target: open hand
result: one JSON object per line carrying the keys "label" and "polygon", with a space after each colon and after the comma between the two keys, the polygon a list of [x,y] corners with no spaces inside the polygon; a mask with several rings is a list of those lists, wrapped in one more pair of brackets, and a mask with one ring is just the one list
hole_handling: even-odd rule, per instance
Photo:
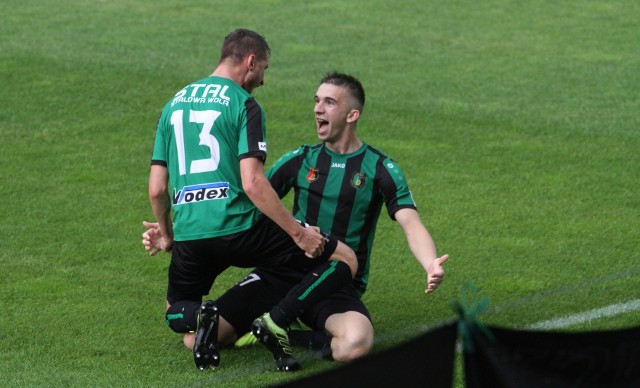
{"label": "open hand", "polygon": [[443,265],[448,259],[448,255],[446,254],[439,258],[436,258],[433,262],[429,267],[427,273],[427,288],[425,289],[425,293],[430,293],[436,290],[444,278],[444,270]]}
{"label": "open hand", "polygon": [[173,244],[173,240],[167,237],[162,235],[158,223],[152,222],[143,221],[143,226],[149,229],[142,234],[142,243],[145,248],[149,253],[152,257],[161,251],[170,252]]}

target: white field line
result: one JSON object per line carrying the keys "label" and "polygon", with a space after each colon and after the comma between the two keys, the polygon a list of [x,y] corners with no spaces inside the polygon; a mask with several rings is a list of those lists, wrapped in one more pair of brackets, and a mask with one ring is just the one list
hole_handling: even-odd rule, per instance
{"label": "white field line", "polygon": [[539,322],[527,326],[526,329],[541,330],[547,330],[564,328],[590,321],[596,319],[613,316],[633,311],[640,310],[640,299],[632,300],[623,303],[613,304],[605,307],[587,311],[567,316]]}

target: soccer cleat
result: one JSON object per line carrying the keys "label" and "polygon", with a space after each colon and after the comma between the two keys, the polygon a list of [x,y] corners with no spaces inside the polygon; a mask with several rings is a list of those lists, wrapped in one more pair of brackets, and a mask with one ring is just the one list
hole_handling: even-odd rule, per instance
{"label": "soccer cleat", "polygon": [[302,330],[302,326],[298,320],[296,318],[289,326],[289,330]]}
{"label": "soccer cleat", "polygon": [[294,371],[300,369],[300,365],[293,353],[290,346],[287,331],[275,324],[268,313],[256,319],[252,324],[252,333],[273,355],[276,365],[278,371]]}
{"label": "soccer cleat", "polygon": [[238,339],[236,341],[234,345],[234,347],[238,348],[250,346],[254,345],[258,343],[258,340],[252,332],[248,332]]}
{"label": "soccer cleat", "polygon": [[[234,347],[239,348],[256,345],[259,342],[255,335],[250,331],[245,334],[236,340]],[[303,328],[296,319],[290,326],[290,330],[300,330]]]}
{"label": "soccer cleat", "polygon": [[197,326],[196,337],[193,349],[194,360],[197,368],[204,371],[207,368],[219,366],[220,360],[220,356],[218,346],[218,327],[219,317],[218,310],[214,302],[210,300],[202,303],[197,319]]}

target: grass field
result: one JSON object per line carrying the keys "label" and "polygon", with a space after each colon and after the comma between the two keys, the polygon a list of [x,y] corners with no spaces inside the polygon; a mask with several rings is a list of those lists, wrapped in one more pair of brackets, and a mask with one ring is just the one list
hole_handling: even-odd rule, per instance
{"label": "grass field", "polygon": [[[273,50],[265,86],[254,93],[268,114],[270,162],[298,144],[316,142],[312,112],[313,96],[322,73],[336,69],[357,75],[365,86],[368,101],[358,130],[361,138],[392,155],[407,175],[422,216],[441,252],[450,254],[445,282],[435,294],[424,296],[424,276],[406,246],[400,228],[383,214],[379,225],[369,290],[364,298],[374,317],[379,350],[456,316],[448,304],[459,296],[462,285],[472,284],[492,303],[482,318],[486,323],[514,328],[640,299],[640,98],[640,4],[632,0],[508,1],[316,1],[312,2],[264,1],[100,1],[4,0],[0,6],[0,215],[0,375],[5,386],[265,386],[334,366],[302,354],[305,371],[294,375],[275,373],[268,353],[261,348],[224,351],[219,369],[199,374],[179,338],[162,323],[168,256],[148,257],[140,245],[141,220],[152,218],[146,188],[155,124],[163,105],[181,86],[212,72],[223,36],[235,27],[253,28],[266,36]],[[634,310],[569,326],[564,330],[603,330],[640,325],[640,311]],[[234,269],[220,277],[210,296],[216,297],[246,272]]]}

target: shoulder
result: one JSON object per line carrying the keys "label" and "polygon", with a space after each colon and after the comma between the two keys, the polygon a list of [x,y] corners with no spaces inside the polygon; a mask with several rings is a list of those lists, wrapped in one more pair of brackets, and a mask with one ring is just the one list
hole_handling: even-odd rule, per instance
{"label": "shoulder", "polygon": [[394,159],[389,156],[388,154],[381,150],[366,143],[367,148],[366,152],[374,156],[370,159],[374,160],[375,166],[376,176],[383,181],[394,182],[394,185],[404,184],[406,180],[403,171]]}
{"label": "shoulder", "polygon": [[396,166],[396,162],[385,152],[376,147],[369,144],[365,143],[367,153],[374,155],[377,161],[384,164],[388,168],[392,168],[392,166]]}
{"label": "shoulder", "polygon": [[316,153],[320,151],[322,144],[311,145],[305,144],[300,146],[285,153],[281,158],[291,159],[300,157],[304,157],[312,153]]}

